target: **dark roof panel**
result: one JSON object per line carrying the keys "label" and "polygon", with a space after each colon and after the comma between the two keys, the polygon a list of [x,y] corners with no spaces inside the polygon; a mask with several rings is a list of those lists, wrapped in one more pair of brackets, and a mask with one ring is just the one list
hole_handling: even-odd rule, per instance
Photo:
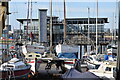
{"label": "dark roof panel", "polygon": [[[88,18],[66,18],[67,25],[68,24],[88,24]],[[108,23],[108,18],[98,18],[98,24],[101,24]],[[90,24],[95,24],[96,22],[96,18],[90,18],[89,21],[90,19]]]}
{"label": "dark roof panel", "polygon": [[[89,18],[66,18],[67,25],[68,24],[88,24],[88,19]],[[108,21],[108,18],[98,18],[98,24],[110,23]],[[92,24],[96,24],[96,18],[90,18],[90,22],[89,23]],[[18,22],[23,23],[23,21],[27,21],[28,20],[26,19],[17,19],[17,21],[20,21]],[[34,21],[38,21],[38,19],[31,19]],[[29,19],[28,19],[29,22],[31,20]],[[57,17],[56,17],[54,18],[59,18]],[[49,20],[49,17],[48,18]],[[63,20],[62,21],[63,23]]]}

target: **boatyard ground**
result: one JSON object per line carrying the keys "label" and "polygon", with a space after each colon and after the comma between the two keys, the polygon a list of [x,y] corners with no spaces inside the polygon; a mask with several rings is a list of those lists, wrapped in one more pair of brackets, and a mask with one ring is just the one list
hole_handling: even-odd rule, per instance
{"label": "boatyard ground", "polygon": [[[32,80],[61,80],[60,75],[61,77],[62,73],[61,69],[57,70],[56,71],[56,67],[55,64],[52,65],[51,70],[45,70],[46,63],[44,63],[40,64],[40,66],[38,76],[32,78]],[[87,68],[82,68],[83,73],[86,69]]]}

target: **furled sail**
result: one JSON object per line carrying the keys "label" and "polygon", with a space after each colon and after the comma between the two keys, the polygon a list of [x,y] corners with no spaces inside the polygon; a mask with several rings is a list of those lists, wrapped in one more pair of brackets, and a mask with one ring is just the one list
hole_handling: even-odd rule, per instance
{"label": "furled sail", "polygon": [[6,16],[5,18],[6,14],[6,10],[7,10],[5,6],[1,6],[0,4],[0,38],[2,36],[2,32],[5,26],[5,20]]}

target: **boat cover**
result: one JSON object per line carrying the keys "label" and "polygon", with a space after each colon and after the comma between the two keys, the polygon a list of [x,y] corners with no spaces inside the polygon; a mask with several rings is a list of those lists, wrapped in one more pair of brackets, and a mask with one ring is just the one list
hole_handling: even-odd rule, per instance
{"label": "boat cover", "polygon": [[73,68],[71,68],[71,69],[64,73],[61,77],[66,80],[66,79],[70,80],[68,79],[73,80],[100,80],[100,78],[94,74],[90,72],[86,72],[82,73]]}
{"label": "boat cover", "polygon": [[74,54],[76,53],[59,53],[58,56],[58,58],[72,58],[77,59],[76,55]]}

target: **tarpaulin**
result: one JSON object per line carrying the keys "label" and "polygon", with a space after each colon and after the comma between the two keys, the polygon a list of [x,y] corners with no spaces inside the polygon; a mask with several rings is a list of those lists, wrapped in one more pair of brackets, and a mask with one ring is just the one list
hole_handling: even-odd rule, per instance
{"label": "tarpaulin", "polygon": [[75,53],[59,53],[58,56],[58,58],[72,58],[77,59],[77,57]]}
{"label": "tarpaulin", "polygon": [[100,78],[94,74],[90,72],[84,72],[82,73],[73,68],[71,68],[71,69],[64,73],[61,77],[66,80],[68,79],[69,80],[100,80]]}

